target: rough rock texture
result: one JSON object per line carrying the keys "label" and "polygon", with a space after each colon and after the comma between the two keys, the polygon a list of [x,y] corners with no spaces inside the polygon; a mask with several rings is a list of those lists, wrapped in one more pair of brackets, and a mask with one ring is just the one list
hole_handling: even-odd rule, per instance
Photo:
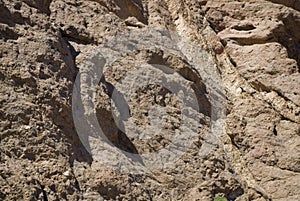
{"label": "rough rock texture", "polygon": [[[0,200],[211,200],[218,196],[237,201],[289,200],[294,201],[300,199],[300,74],[300,4],[298,0],[289,1],[279,0],[264,1],[260,0],[219,1],[209,0],[92,0],[88,1],[72,0],[0,0],[0,172]],[[176,33],[184,40],[190,40],[201,48],[201,52],[186,51],[186,58],[168,47],[162,50],[146,40],[142,41],[149,47],[126,55],[112,64],[97,87],[96,106],[96,116],[107,137],[115,147],[116,155],[111,157],[114,162],[128,157],[117,149],[139,154],[154,152],[169,144],[176,132],[185,135],[196,133],[190,146],[171,167],[138,174],[119,171],[114,167],[105,166],[85,144],[75,127],[72,111],[72,95],[76,77],[86,70],[85,62],[99,47],[119,34],[135,31],[145,32],[150,29],[166,29]],[[155,79],[162,73],[180,75],[182,79],[169,80],[192,88],[196,95],[197,103],[191,105],[189,114],[182,114],[178,100],[173,93],[158,85],[143,86],[134,92],[128,104],[130,111],[127,121],[130,132],[122,132],[110,99],[114,99],[111,89],[118,86],[118,82],[139,66],[155,66],[151,74]],[[219,136],[209,131],[213,122],[220,122],[212,111],[214,94],[207,83],[206,76],[196,65],[207,64],[207,72],[213,74],[216,69],[222,78],[211,81],[224,86],[224,96],[218,100],[226,106],[226,118],[220,115],[226,123],[223,134]],[[148,118],[148,110],[158,104],[157,114],[162,107],[168,114],[162,132],[150,139],[141,139],[135,134],[148,134],[161,128],[154,126],[147,130],[147,125],[152,125]],[[132,166],[145,166],[141,157],[128,159]],[[180,130],[180,118],[188,118],[189,125]],[[137,86],[140,80],[148,76],[142,74],[135,78]],[[91,149],[100,139],[91,137]],[[121,94],[126,92],[127,88],[118,88]],[[158,37],[153,43],[158,43],[162,37]],[[165,70],[161,65],[170,67]]]}
{"label": "rough rock texture", "polygon": [[[299,57],[300,53],[298,32],[300,19],[299,7],[299,0],[292,3],[285,1],[270,1],[278,4],[274,4],[266,1],[222,1],[222,3],[214,1],[208,1],[202,6],[206,17],[224,45],[234,71],[239,76],[231,82],[239,82],[236,86],[240,95],[230,99],[230,111],[227,117],[228,133],[234,146],[238,149],[244,160],[247,167],[260,187],[264,189],[266,194],[276,200],[297,200],[300,196],[298,192],[299,186],[299,132],[299,110],[300,90]],[[225,67],[224,71],[229,72]]]}

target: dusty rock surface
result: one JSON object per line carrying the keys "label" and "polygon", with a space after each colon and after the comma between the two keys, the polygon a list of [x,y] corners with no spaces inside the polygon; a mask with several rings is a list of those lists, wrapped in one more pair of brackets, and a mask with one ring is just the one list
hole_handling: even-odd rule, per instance
{"label": "dusty rock surface", "polygon": [[[296,201],[300,199],[300,14],[300,2],[296,0],[285,1],[277,0],[264,1],[260,0],[219,1],[209,0],[109,0],[74,1],[70,0],[0,0],[0,184],[0,200],[213,200],[218,197],[239,201],[254,200]],[[101,80],[94,83],[92,78],[93,58],[103,58],[108,55],[120,56],[108,64]],[[95,122],[99,124],[109,142],[107,143],[94,132],[86,134],[84,124],[92,128]],[[84,106],[77,105],[74,96],[78,87]],[[161,158],[154,154],[169,146],[174,147]],[[175,136],[182,136],[181,142],[189,142],[187,148],[180,143],[174,143]],[[187,105],[186,110],[182,110],[181,97]],[[93,99],[92,108],[85,107]],[[112,43],[120,36],[119,41]]]}

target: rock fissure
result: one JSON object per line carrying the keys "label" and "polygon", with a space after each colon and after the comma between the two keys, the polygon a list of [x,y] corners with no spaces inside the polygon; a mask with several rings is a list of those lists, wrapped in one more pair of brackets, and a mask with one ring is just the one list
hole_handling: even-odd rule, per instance
{"label": "rock fissure", "polygon": [[[223,199],[239,201],[299,200],[300,176],[299,148],[300,144],[300,106],[299,41],[300,3],[296,0],[244,0],[238,1],[188,0],[184,1],[176,0],[93,0],[89,1],[55,0],[40,1],[36,0],[0,0],[0,200],[212,200]],[[90,72],[95,66],[88,64],[99,50],[108,63],[103,70],[103,78],[91,88],[88,84],[96,74]],[[72,105],[74,101],[73,94],[88,94],[81,97],[84,103],[92,102],[96,113],[87,107],[81,118],[76,118]],[[81,127],[87,122],[91,125],[99,124],[109,143],[104,143],[97,130],[82,139]],[[74,79],[83,73],[79,83]],[[83,116],[87,115],[96,115],[95,119]],[[168,154],[158,155],[164,150]],[[148,155],[157,156],[149,160]]]}

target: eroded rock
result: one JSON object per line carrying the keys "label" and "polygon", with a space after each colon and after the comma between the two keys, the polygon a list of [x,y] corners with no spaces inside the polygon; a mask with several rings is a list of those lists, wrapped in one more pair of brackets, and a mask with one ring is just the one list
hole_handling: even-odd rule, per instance
{"label": "eroded rock", "polygon": [[[300,115],[299,66],[299,1],[221,1],[169,0],[159,1],[121,0],[74,1],[0,0],[0,152],[0,200],[212,200],[217,196],[225,197],[229,200],[298,200],[300,161],[299,152]],[[105,71],[103,77],[90,88],[92,66],[85,63],[98,52],[110,59],[113,55],[122,56],[112,61]],[[86,118],[74,118],[73,98],[74,87],[91,96],[82,96],[85,103],[90,103],[94,92],[95,101],[94,108],[84,108],[82,115],[91,115]],[[106,143],[96,132],[83,139],[76,123],[99,123],[110,144]],[[189,142],[187,147],[174,143],[174,149],[162,158],[146,158],[143,154],[155,153],[173,143],[176,136],[181,136]],[[182,110],[180,98],[185,98],[188,110]],[[178,156],[171,164],[158,163],[169,159]],[[111,163],[105,164],[104,155]],[[181,123],[184,118],[188,124]]]}

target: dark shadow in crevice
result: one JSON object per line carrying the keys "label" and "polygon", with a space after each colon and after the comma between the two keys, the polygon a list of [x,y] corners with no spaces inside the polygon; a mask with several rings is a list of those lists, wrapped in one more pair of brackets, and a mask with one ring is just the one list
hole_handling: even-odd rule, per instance
{"label": "dark shadow in crevice", "polygon": [[280,19],[283,23],[283,26],[280,26],[276,29],[273,32],[278,42],[286,48],[288,53],[288,57],[295,60],[297,62],[298,68],[298,72],[300,72],[300,34],[299,36],[300,28],[300,21],[294,20],[297,18],[292,14],[294,13],[291,13],[286,16],[281,16]]}
{"label": "dark shadow in crevice", "polygon": [[205,6],[207,4],[208,0],[202,0],[198,1],[200,6]]}
{"label": "dark shadow in crevice", "polygon": [[46,193],[45,188],[46,187],[39,182],[41,181],[36,180],[35,179],[36,184],[40,187],[39,191],[37,191],[36,199],[37,197],[38,199],[39,194],[42,193],[43,195],[43,201],[48,201],[47,191]]}
{"label": "dark shadow in crevice", "polygon": [[50,8],[50,3],[51,5],[52,0],[23,0],[23,2],[24,2],[28,5],[32,7],[37,9],[39,12],[44,13],[48,15],[50,15],[51,12],[49,6]]}
{"label": "dark shadow in crevice", "polygon": [[21,14],[20,12],[16,12],[12,13],[10,11],[5,5],[3,2],[0,2],[0,23],[6,24],[11,27],[13,27],[17,24],[25,25],[26,24],[32,25],[32,24],[28,18],[24,18]]}
{"label": "dark shadow in crevice", "polygon": [[4,29],[1,29],[0,27],[0,39],[4,40],[6,42],[8,40],[16,40],[21,36],[13,30],[8,27],[4,27]]}
{"label": "dark shadow in crevice", "polygon": [[279,42],[287,49],[289,58],[293,59],[297,61],[298,69],[299,73],[300,71],[300,34],[299,36],[300,29],[300,25],[299,21],[295,21],[295,17],[291,14],[286,17],[286,18],[282,20],[284,24],[286,32],[286,34],[282,37],[279,36]]}
{"label": "dark shadow in crevice", "polygon": [[76,59],[76,58],[80,53],[80,51],[77,51],[72,45],[69,41],[68,38],[64,37],[62,38],[65,40],[67,47],[69,50],[71,55],[74,62],[73,65],[77,68],[79,67],[76,67],[76,61],[75,63]]}
{"label": "dark shadow in crevice", "polygon": [[256,27],[254,25],[250,24],[245,24],[241,25],[236,25],[231,28],[234,29],[238,31],[248,31],[256,29]]}

